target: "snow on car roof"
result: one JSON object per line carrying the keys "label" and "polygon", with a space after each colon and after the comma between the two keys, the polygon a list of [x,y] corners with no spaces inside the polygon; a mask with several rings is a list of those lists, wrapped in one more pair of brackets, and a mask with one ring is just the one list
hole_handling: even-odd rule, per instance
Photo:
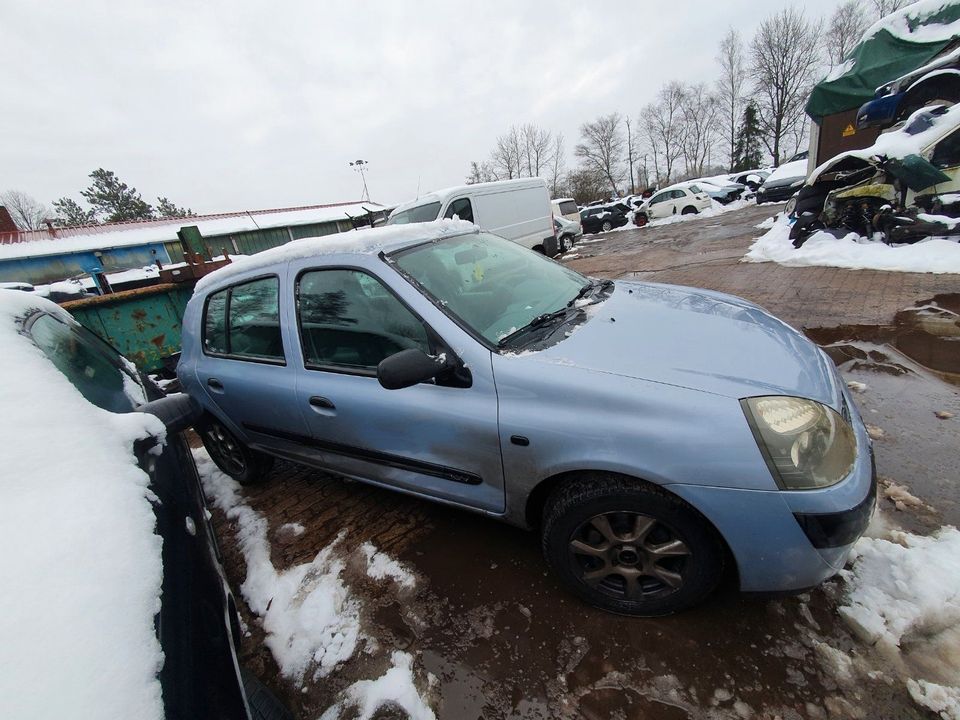
{"label": "snow on car roof", "polygon": [[466,221],[444,219],[426,223],[415,223],[363,229],[344,233],[299,239],[234,261],[202,278],[196,284],[195,293],[217,284],[224,280],[239,274],[295,259],[334,254],[374,254],[393,251],[414,244],[472,232],[478,232],[479,228]]}
{"label": "snow on car roof", "polygon": [[0,555],[0,575],[5,579],[0,594],[0,666],[0,704],[6,717],[163,718],[163,703],[157,674],[164,660],[154,627],[154,617],[159,608],[162,577],[161,540],[154,532],[155,518],[149,498],[149,477],[138,467],[131,448],[135,439],[164,431],[159,419],[140,413],[117,415],[91,405],[29,339],[19,333],[17,319],[38,308],[67,320],[69,315],[55,304],[22,291],[0,289],[0,376],[3,384],[0,401],[0,463],[5,470],[0,476],[0,544],[8,550]]}

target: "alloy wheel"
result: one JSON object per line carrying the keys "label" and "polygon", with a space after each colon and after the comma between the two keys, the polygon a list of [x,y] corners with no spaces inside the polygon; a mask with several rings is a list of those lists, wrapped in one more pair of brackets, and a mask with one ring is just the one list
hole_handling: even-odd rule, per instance
{"label": "alloy wheel", "polygon": [[693,553],[671,527],[656,518],[636,512],[618,511],[595,515],[583,523],[574,531],[569,542],[570,561],[575,572],[582,582],[604,594],[620,600],[647,600],[673,594],[683,586],[685,569]]}
{"label": "alloy wheel", "polygon": [[206,432],[206,437],[210,444],[209,448],[224,470],[231,475],[242,475],[246,469],[246,464],[242,451],[237,442],[229,432],[219,422],[212,422]]}

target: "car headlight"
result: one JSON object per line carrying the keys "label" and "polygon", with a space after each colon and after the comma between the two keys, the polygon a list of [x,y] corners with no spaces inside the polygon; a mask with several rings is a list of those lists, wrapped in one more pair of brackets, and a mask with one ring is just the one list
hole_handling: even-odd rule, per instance
{"label": "car headlight", "polygon": [[763,396],[743,399],[741,404],[751,429],[778,486],[785,490],[800,490],[824,488],[838,483],[848,475],[856,459],[856,438],[850,425],[834,410],[815,401],[787,396]]}

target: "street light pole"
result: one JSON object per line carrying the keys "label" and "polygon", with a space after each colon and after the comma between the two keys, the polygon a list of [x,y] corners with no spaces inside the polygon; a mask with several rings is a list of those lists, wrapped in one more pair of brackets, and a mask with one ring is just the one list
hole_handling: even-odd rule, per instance
{"label": "street light pole", "polygon": [[348,163],[353,169],[353,170],[360,173],[363,183],[363,194],[362,199],[370,203],[370,198],[365,175],[366,167],[370,164],[364,160],[356,160]]}

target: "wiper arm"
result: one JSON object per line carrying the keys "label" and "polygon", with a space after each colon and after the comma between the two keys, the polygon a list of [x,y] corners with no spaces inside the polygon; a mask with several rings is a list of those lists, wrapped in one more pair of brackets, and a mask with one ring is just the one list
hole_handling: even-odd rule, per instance
{"label": "wiper arm", "polygon": [[570,308],[566,307],[549,313],[542,314],[535,317],[527,324],[500,339],[497,344],[498,347],[505,347],[511,343],[517,338],[530,332],[548,325],[558,320],[562,320],[568,318]]}
{"label": "wiper arm", "polygon": [[573,307],[578,300],[593,294],[598,291],[606,288],[613,284],[613,281],[609,280],[591,280],[579,290],[576,296],[567,303],[568,308]]}

